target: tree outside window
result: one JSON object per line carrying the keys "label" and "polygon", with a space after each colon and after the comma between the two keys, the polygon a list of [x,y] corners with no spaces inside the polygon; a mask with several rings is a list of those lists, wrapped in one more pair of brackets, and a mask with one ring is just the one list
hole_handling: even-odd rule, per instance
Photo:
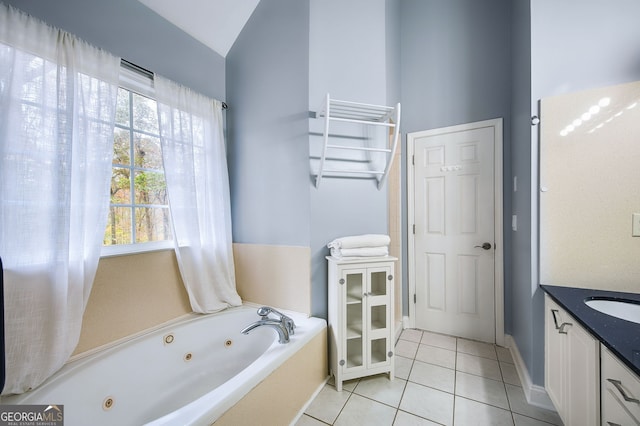
{"label": "tree outside window", "polygon": [[120,87],[117,100],[116,122],[114,134],[113,160],[111,186],[111,201],[108,221],[103,242],[104,246],[172,240],[167,194],[157,120],[157,105],[154,100]]}

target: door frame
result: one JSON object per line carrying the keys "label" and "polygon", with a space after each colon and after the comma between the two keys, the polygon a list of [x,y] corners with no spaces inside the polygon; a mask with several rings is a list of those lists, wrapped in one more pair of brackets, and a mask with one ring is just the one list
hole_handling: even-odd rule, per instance
{"label": "door frame", "polygon": [[441,135],[449,133],[472,130],[489,127],[494,128],[494,222],[495,244],[494,271],[495,321],[495,338],[498,345],[505,346],[504,318],[504,239],[503,222],[504,218],[503,203],[503,118],[497,118],[488,120],[422,131],[407,133],[407,203],[408,243],[408,297],[409,307],[408,328],[415,328],[416,306],[413,297],[416,293],[415,270],[415,239],[412,228],[415,223],[414,192],[415,167],[413,163],[415,144],[416,139],[424,137]]}

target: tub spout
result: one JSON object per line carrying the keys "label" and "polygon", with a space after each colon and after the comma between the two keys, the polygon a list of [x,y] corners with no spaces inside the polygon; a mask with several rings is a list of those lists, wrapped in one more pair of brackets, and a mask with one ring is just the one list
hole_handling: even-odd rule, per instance
{"label": "tub spout", "polygon": [[284,344],[289,342],[289,333],[287,329],[282,322],[276,320],[270,319],[262,319],[251,324],[244,328],[241,332],[243,334],[249,334],[253,330],[259,327],[264,326],[272,328],[276,330],[278,334],[279,338],[279,343]]}

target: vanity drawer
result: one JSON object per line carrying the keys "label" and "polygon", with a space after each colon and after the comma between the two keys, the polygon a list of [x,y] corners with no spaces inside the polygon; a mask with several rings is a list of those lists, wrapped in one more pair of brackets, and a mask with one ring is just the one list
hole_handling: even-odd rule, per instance
{"label": "vanity drawer", "polygon": [[640,424],[621,404],[618,398],[617,390],[607,389],[602,389],[602,426],[632,426]]}
{"label": "vanity drawer", "polygon": [[[615,421],[612,416],[619,416],[623,414],[622,411],[627,411],[633,418],[633,424],[640,424],[640,381],[637,376],[619,361],[616,358],[607,348],[601,345],[601,381],[602,385],[601,394],[603,398],[602,413],[603,425],[613,424],[626,424]],[[615,403],[620,404],[617,408]],[[615,413],[616,409],[620,413]],[[621,410],[623,406],[625,410]]]}

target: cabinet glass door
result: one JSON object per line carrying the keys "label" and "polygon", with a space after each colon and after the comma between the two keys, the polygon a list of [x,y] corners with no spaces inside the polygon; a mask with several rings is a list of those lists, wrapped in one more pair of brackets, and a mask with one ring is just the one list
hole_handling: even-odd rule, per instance
{"label": "cabinet glass door", "polygon": [[367,315],[367,338],[369,350],[369,357],[368,362],[369,366],[375,366],[388,362],[388,354],[390,350],[391,343],[389,340],[389,328],[391,319],[390,312],[389,294],[391,281],[390,270],[387,268],[368,268]]}
{"label": "cabinet glass door", "polygon": [[389,272],[386,268],[382,270],[376,270],[370,273],[370,289],[369,291],[371,296],[386,296],[388,293],[388,274]]}
{"label": "cabinet glass door", "polygon": [[345,335],[346,336],[345,361],[344,368],[356,368],[364,366],[364,359],[363,355],[365,346],[363,324],[363,320],[365,309],[365,302],[364,298],[366,287],[365,270],[353,270],[345,272],[343,276],[345,291]]}

